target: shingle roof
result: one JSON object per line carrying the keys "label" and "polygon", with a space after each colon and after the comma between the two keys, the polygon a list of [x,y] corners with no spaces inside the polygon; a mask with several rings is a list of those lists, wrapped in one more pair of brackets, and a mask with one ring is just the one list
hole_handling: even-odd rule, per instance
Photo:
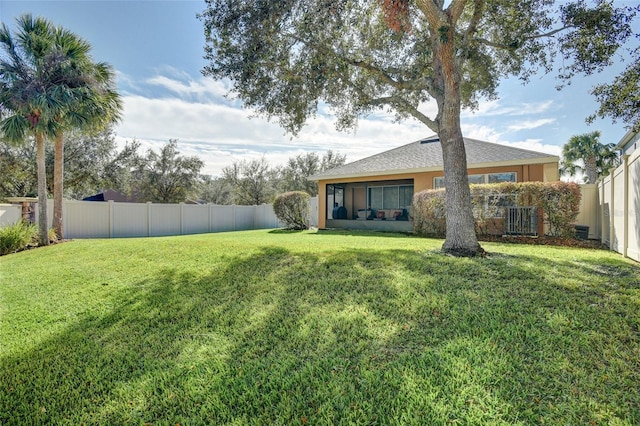
{"label": "shingle roof", "polygon": [[[347,164],[326,171],[308,178],[315,181],[327,179],[394,174],[413,172],[435,171],[443,169],[443,163],[441,145],[437,136],[433,136]],[[464,138],[468,168],[507,165],[556,162],[559,160],[557,156],[468,138]]]}

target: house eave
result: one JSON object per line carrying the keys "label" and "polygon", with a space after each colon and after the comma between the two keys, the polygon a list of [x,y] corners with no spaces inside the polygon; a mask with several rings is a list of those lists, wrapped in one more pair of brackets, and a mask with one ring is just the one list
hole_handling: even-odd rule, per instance
{"label": "house eave", "polygon": [[617,150],[623,149],[626,144],[634,137],[637,132],[634,132],[633,129],[627,132],[618,143],[615,147],[615,149],[619,149]]}
{"label": "house eave", "polygon": [[[356,173],[310,176],[308,180],[317,182],[330,180],[333,181],[344,179],[363,178],[385,176],[399,175],[421,173],[435,172],[444,170],[442,166],[435,166],[433,167],[428,167],[408,169],[397,169],[391,170]],[[546,156],[536,158],[513,160],[493,162],[474,163],[468,165],[468,169],[515,166],[537,164],[559,163],[559,156]]]}

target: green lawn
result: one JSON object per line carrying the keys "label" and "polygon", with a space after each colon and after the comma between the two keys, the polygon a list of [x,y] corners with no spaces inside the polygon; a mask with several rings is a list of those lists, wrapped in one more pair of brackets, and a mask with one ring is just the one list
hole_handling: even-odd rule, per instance
{"label": "green lawn", "polygon": [[371,233],[253,231],[180,237],[112,240],[81,240],[0,257],[0,424],[151,424],[155,425],[244,424],[463,424],[640,425],[640,266],[613,253],[599,250],[483,243],[491,256],[477,259],[453,258],[438,253],[442,241]]}

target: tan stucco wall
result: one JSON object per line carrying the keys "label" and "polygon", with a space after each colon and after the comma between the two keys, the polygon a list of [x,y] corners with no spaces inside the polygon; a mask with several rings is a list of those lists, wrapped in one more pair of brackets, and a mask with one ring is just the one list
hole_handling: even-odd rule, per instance
{"label": "tan stucco wall", "polygon": [[[327,209],[326,186],[330,184],[342,184],[372,182],[382,182],[391,183],[391,181],[413,179],[414,185],[414,193],[429,189],[433,189],[434,178],[444,176],[443,171],[439,171],[372,176],[349,178],[339,178],[319,181],[318,206],[318,226],[321,230],[326,227],[327,213]],[[515,172],[517,182],[538,181],[548,182],[558,180],[558,162],[542,164],[517,165],[494,167],[472,168],[468,169],[468,175],[478,174],[495,173]],[[345,206],[349,214],[348,218],[352,219],[351,215],[354,208],[351,197],[345,190]],[[350,184],[347,189],[351,187]]]}

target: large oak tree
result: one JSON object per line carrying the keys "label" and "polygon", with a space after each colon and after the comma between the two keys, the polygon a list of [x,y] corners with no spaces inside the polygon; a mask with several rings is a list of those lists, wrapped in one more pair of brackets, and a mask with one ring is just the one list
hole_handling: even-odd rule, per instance
{"label": "large oak tree", "polygon": [[[569,79],[577,73],[593,73],[608,65],[612,56],[632,33],[630,20],[635,10],[616,8],[608,1],[589,3],[582,1],[556,3],[549,0],[207,0],[207,9],[200,15],[207,39],[206,57],[210,62],[203,71],[205,75],[232,81],[232,92],[257,113],[276,118],[285,129],[295,134],[317,111],[320,103],[328,103],[336,115],[338,129],[354,128],[358,118],[381,108],[395,113],[397,119],[416,118],[439,135],[443,152],[446,192],[446,239],[442,250],[457,255],[475,255],[483,252],[475,236],[467,174],[467,164],[460,123],[461,108],[475,108],[481,98],[494,98],[500,80],[512,74],[526,80],[535,72],[552,70],[555,57],[562,57],[561,77]],[[431,101],[438,105],[435,116],[425,114],[425,104]]]}

